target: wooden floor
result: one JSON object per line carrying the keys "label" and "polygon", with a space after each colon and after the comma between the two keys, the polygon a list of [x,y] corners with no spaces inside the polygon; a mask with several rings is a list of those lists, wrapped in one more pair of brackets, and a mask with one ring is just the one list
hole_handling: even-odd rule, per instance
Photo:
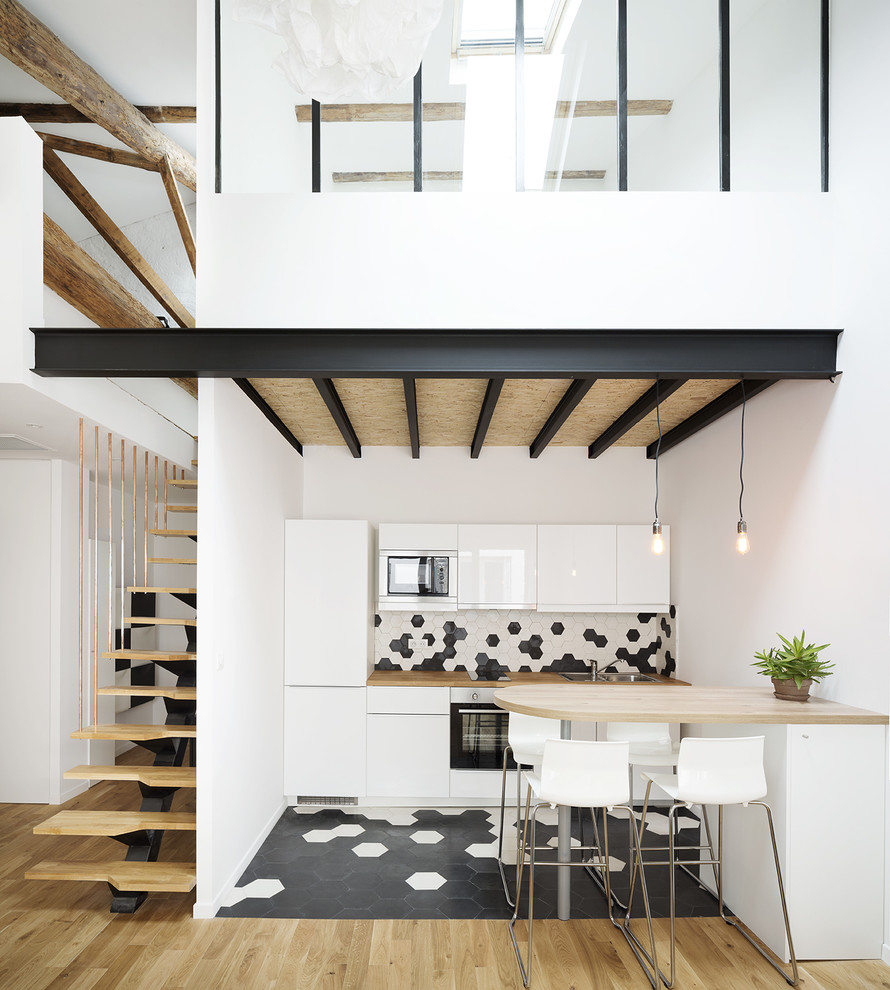
{"label": "wooden floor", "polygon": [[[30,828],[59,809],[30,805],[0,805],[0,987],[4,990],[174,990],[340,990],[344,988],[404,990],[517,990],[521,988],[505,921],[272,921],[248,919],[192,920],[193,894],[154,894],[134,916],[109,914],[109,893],[105,884],[23,881],[24,871],[42,859],[107,857],[119,848],[111,839],[33,836]],[[643,990],[647,985],[622,936],[606,921],[541,922],[536,926],[533,986],[539,990]],[[786,985],[734,931],[716,919],[678,921],[678,988],[685,990],[781,990]],[[890,969],[881,962],[803,963],[801,985],[808,990],[866,990],[890,987]],[[131,810],[138,810],[139,798],[135,784],[103,783],[63,807],[82,810],[123,807],[119,794],[132,794]],[[164,858],[186,860],[194,856],[194,834],[178,832],[165,839]],[[192,811],[190,794],[178,794],[175,810]],[[666,928],[659,925],[662,946]]]}

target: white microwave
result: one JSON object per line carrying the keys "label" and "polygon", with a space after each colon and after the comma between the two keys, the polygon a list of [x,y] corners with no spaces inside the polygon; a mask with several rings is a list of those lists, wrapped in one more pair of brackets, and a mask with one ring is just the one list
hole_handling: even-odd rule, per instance
{"label": "white microwave", "polygon": [[432,610],[454,610],[457,606],[457,553],[446,553],[388,550],[380,552],[378,571],[378,608],[384,610],[405,610],[423,607]]}

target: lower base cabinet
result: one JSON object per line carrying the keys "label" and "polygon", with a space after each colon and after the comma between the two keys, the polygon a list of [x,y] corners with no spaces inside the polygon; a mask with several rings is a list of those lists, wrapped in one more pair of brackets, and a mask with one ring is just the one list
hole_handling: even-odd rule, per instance
{"label": "lower base cabinet", "polygon": [[365,797],[366,793],[366,687],[331,687],[287,686],[285,692],[284,757],[284,794],[290,802],[301,796]]}
{"label": "lower base cabinet", "polygon": [[367,716],[367,795],[374,797],[398,797],[441,798],[449,794],[449,717],[445,715],[371,714]]}

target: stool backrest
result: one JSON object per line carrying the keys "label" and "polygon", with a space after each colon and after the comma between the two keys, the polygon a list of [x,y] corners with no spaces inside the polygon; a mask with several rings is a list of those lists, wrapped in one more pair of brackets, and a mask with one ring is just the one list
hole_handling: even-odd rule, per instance
{"label": "stool backrest", "polygon": [[628,722],[608,722],[606,726],[606,739],[612,741],[626,741],[630,743],[632,754],[639,754],[650,753],[654,755],[667,754],[671,752],[673,744],[668,723]]}
{"label": "stool backrest", "polygon": [[765,796],[767,790],[763,764],[764,736],[748,737],[710,738],[687,737],[681,740],[677,765],[678,783],[678,800],[704,804],[731,804],[757,800]]}
{"label": "stool backrest", "polygon": [[545,741],[549,739],[558,739],[560,734],[560,720],[527,715],[511,712],[508,721],[508,741],[517,762],[528,765],[540,763]]}
{"label": "stool backrest", "polygon": [[628,803],[629,797],[628,764],[629,744],[625,742],[566,740],[552,739],[545,742],[541,774],[540,800],[563,805],[582,807],[606,807]]}

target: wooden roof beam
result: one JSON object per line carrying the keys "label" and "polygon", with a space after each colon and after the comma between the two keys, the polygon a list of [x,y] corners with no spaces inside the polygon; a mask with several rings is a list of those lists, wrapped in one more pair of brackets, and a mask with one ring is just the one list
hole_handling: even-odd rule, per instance
{"label": "wooden roof beam", "polygon": [[[60,124],[75,123],[94,123],[93,119],[67,103],[27,103],[1,102],[0,107],[0,117],[21,116],[29,123],[56,123]],[[134,108],[145,116],[151,123],[186,123],[193,124],[197,122],[196,106],[179,106],[139,105]]]}
{"label": "wooden roof beam", "polygon": [[410,444],[413,459],[419,459],[420,451],[419,426],[415,378],[406,375],[403,380]]}
{"label": "wooden roof beam", "polygon": [[670,380],[660,380],[650,388],[589,445],[588,458],[596,458],[623,436],[653,410],[661,402],[687,382],[685,378]]}
{"label": "wooden roof beam", "polygon": [[486,434],[505,380],[499,377],[489,380],[483,400],[471,446],[471,458],[477,459],[481,452]]}
{"label": "wooden roof beam", "polygon": [[155,126],[100,75],[69,48],[42,22],[35,17],[16,0],[0,0],[0,53],[133,150],[154,163],[167,157],[178,179],[192,189],[196,189],[196,165],[194,157]]}
{"label": "wooden roof beam", "polygon": [[196,246],[193,233],[177,185],[175,176],[170,165],[169,160],[165,158],[161,164],[159,169],[186,253],[193,272],[196,274]]}
{"label": "wooden roof beam", "polygon": [[320,395],[327,407],[345,442],[347,447],[355,458],[361,458],[361,446],[332,380],[328,378],[314,378],[314,383]]}
{"label": "wooden roof beam", "polygon": [[158,171],[158,165],[135,153],[53,134],[37,131],[45,146],[57,151],[142,169],[152,171]]}
{"label": "wooden roof beam", "polygon": [[572,381],[543,427],[529,448],[530,458],[537,458],[557,433],[592,386],[596,379],[577,379]]}

